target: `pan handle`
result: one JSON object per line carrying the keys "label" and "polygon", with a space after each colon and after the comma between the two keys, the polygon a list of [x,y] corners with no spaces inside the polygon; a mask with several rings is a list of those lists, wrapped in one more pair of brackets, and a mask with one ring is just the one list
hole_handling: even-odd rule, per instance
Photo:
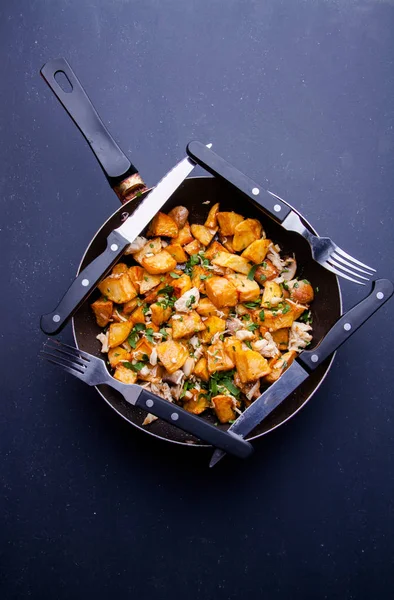
{"label": "pan handle", "polygon": [[[144,182],[139,175],[137,169],[126,156],[115,141],[105,126],[77,77],[66,60],[59,57],[44,64],[40,72],[46,82],[79,129],[91,148],[104,172],[110,184],[122,202],[131,198],[136,192],[145,188]],[[63,80],[63,87],[59,82]]]}

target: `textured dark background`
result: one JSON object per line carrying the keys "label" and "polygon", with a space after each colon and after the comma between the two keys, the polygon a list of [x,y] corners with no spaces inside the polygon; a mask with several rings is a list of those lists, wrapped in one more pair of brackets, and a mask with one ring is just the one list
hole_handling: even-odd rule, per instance
{"label": "textured dark background", "polygon": [[[219,599],[354,599],[393,598],[394,527],[392,303],[383,309],[340,351],[332,371],[313,400],[294,420],[256,445],[256,455],[244,465],[228,460],[212,472],[207,469],[207,455],[152,441],[121,421],[90,389],[52,369],[43,369],[36,357],[44,338],[38,328],[39,313],[52,308],[71,280],[88,240],[118,204],[82,138],[38,75],[46,60],[63,55],[71,63],[109,127],[149,184],[154,184],[184,153],[185,144],[192,138],[213,142],[217,151],[245,172],[294,204],[324,233],[385,276],[393,277],[394,39],[394,2],[390,0],[97,0],[1,1],[0,6],[0,77],[1,292],[0,515],[0,597],[5,600],[31,598],[39,600],[122,597]],[[365,290],[343,283],[345,308],[362,297]]]}

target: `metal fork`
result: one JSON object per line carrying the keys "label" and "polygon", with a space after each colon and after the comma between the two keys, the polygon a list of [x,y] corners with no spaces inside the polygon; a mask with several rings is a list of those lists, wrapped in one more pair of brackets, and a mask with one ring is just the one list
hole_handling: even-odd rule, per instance
{"label": "metal fork", "polygon": [[277,221],[287,230],[297,232],[307,240],[310,245],[314,260],[337,275],[363,286],[372,277],[376,270],[356,259],[337,246],[330,238],[317,236],[313,234],[305,227],[297,214],[282,198],[271,192],[265,190],[202,143],[194,141],[187,145],[187,153],[193,160],[212,174],[224,180],[247,196],[255,203],[259,204],[270,217]]}
{"label": "metal fork", "polygon": [[51,363],[57,366],[91,386],[102,384],[107,384],[122,394],[125,400],[132,405],[138,407],[199,438],[218,448],[241,458],[245,458],[253,452],[253,448],[250,443],[244,440],[238,435],[224,431],[210,424],[205,420],[190,413],[178,406],[156,395],[136,384],[126,384],[113,378],[109,373],[103,360],[72,346],[60,342],[56,340],[48,340],[41,352],[41,356]]}

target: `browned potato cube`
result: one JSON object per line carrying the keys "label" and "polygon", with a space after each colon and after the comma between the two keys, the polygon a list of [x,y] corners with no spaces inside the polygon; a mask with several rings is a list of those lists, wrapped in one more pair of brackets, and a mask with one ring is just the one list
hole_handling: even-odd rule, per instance
{"label": "browned potato cube", "polygon": [[290,290],[290,299],[297,303],[301,304],[306,305],[310,304],[314,299],[314,292],[311,284],[306,280],[299,280],[301,281],[296,281]]}
{"label": "browned potato cube", "polygon": [[157,365],[153,366],[147,363],[141,371],[139,371],[138,376],[139,379],[153,383],[161,383],[164,373],[164,369],[161,365]]}
{"label": "browned potato cube", "polygon": [[244,258],[238,255],[227,252],[218,252],[216,256],[212,259],[211,263],[222,267],[226,267],[240,273],[241,273],[247,276],[253,266]]}
{"label": "browned potato cube", "polygon": [[239,376],[243,384],[244,383],[254,381],[268,374],[271,370],[267,360],[263,357],[257,351],[249,350],[242,350],[236,353],[235,360],[236,368]]}
{"label": "browned potato cube", "polygon": [[140,264],[142,264],[142,260],[146,254],[157,254],[161,251],[162,247],[162,243],[160,238],[156,238],[149,241],[142,249],[135,253],[133,255],[134,260]]}
{"label": "browned potato cube", "polygon": [[198,415],[205,411],[206,409],[210,407],[210,403],[207,395],[202,392],[195,390],[190,390],[193,395],[193,398],[188,400],[184,402],[183,407],[187,412]]}
{"label": "browned potato cube", "polygon": [[136,348],[131,351],[131,358],[137,361],[141,361],[145,355],[150,356],[154,346],[149,340],[143,337],[136,343]]}
{"label": "browned potato cube", "polygon": [[253,280],[249,280],[246,275],[236,273],[234,274],[229,274],[225,276],[235,287],[238,293],[239,298],[239,302],[246,302],[255,301],[260,298],[260,288],[258,284]]}
{"label": "browned potato cube", "polygon": [[192,275],[191,279],[192,287],[196,287],[201,293],[205,293],[205,286],[206,280],[212,276],[211,272],[200,265],[195,265],[192,270]]}
{"label": "browned potato cube", "polygon": [[230,336],[230,337],[225,338],[224,343],[225,350],[228,356],[230,357],[234,364],[235,364],[235,359],[236,353],[242,350],[242,343],[239,339],[234,336]]}
{"label": "browned potato cube", "polygon": [[183,248],[180,244],[171,244],[166,247],[166,251],[175,259],[177,263],[183,263],[187,261],[188,257]]}
{"label": "browned potato cube", "polygon": [[264,309],[264,313],[265,317],[264,321],[264,325],[271,332],[275,331],[279,329],[291,327],[292,323],[298,316],[304,312],[305,308],[297,305],[292,304],[288,301],[284,301],[280,306],[273,310]]}
{"label": "browned potato cube", "polygon": [[174,244],[184,246],[189,243],[193,241],[193,237],[191,233],[190,225],[186,222],[183,228],[180,229],[179,232],[178,236],[172,240],[172,244]]}
{"label": "browned potato cube", "polygon": [[262,263],[265,258],[268,251],[268,247],[272,242],[268,239],[259,239],[254,241],[243,251],[241,256],[256,264]]}
{"label": "browned potato cube", "polygon": [[187,208],[183,206],[177,206],[172,209],[168,214],[168,216],[172,218],[175,222],[179,229],[183,228],[186,223],[188,218],[189,212]]}
{"label": "browned potato cube", "polygon": [[124,263],[117,263],[113,268],[111,274],[114,275],[120,275],[128,272],[128,266]]}
{"label": "browned potato cube", "polygon": [[193,241],[189,243],[184,246],[184,249],[190,256],[196,254],[201,250],[203,249],[202,245],[201,244],[197,239],[193,239]]}
{"label": "browned potato cube", "polygon": [[109,328],[108,344],[111,349],[122,344],[128,337],[133,326],[133,323],[129,321],[124,321],[119,323],[112,323]]}
{"label": "browned potato cube", "polygon": [[207,218],[205,222],[205,226],[209,228],[215,228],[218,226],[217,219],[217,214],[219,211],[219,203],[215,203],[211,208],[208,214]]}
{"label": "browned potato cube", "polygon": [[144,275],[147,272],[140,266],[133,266],[128,269],[128,273],[129,277],[139,294],[140,292],[140,284]]}
{"label": "browned potato cube", "polygon": [[208,370],[210,374],[214,373],[218,371],[225,371],[234,368],[234,363],[226,352],[225,350],[224,343],[219,341],[210,346],[207,351],[207,358]]}
{"label": "browned potato cube", "polygon": [[214,276],[206,280],[205,284],[206,294],[213,304],[218,308],[235,306],[238,302],[238,294],[236,289],[232,283],[223,277]]}
{"label": "browned potato cube", "polygon": [[153,256],[146,256],[142,259],[142,263],[145,268],[150,274],[154,275],[166,273],[173,270],[176,266],[176,261],[167,251],[163,250],[157,254]]}
{"label": "browned potato cube", "polygon": [[179,232],[178,227],[175,221],[168,215],[162,212],[158,212],[152,221],[147,234],[148,237],[163,236],[172,238],[176,238]]}
{"label": "browned potato cube", "polygon": [[186,291],[188,291],[193,287],[192,285],[190,276],[186,274],[182,274],[179,278],[173,280],[171,284],[174,289],[174,295],[178,298],[183,295]]}
{"label": "browned potato cube", "polygon": [[200,333],[200,338],[203,342],[207,344],[211,342],[212,338],[215,334],[219,332],[221,333],[225,331],[226,321],[216,316],[213,315],[209,317],[204,322],[206,329]]}
{"label": "browned potato cube", "polygon": [[210,244],[217,230],[218,229],[212,228],[208,228],[203,225],[199,225],[195,224],[196,225],[191,225],[191,231],[193,235],[202,245],[207,246]]}
{"label": "browned potato cube", "polygon": [[227,236],[233,236],[235,232],[235,229],[238,224],[244,220],[244,217],[234,212],[217,212],[217,218],[222,235]]}
{"label": "browned potato cube", "polygon": [[279,272],[274,266],[270,260],[264,260],[262,265],[257,268],[255,272],[254,278],[260,285],[264,285],[265,281],[274,279],[278,276]]}
{"label": "browned potato cube", "polygon": [[140,291],[139,289],[140,294],[144,294],[146,293],[157,286],[161,283],[160,276],[156,275],[151,275],[147,272],[145,271],[143,275],[142,279],[140,283]]}
{"label": "browned potato cube", "polygon": [[218,418],[221,423],[226,423],[235,420],[236,416],[236,413],[234,409],[235,405],[235,401],[233,397],[226,395],[218,395],[212,398],[212,403],[214,407],[214,410]]}
{"label": "browned potato cube", "polygon": [[287,350],[289,341],[289,328],[283,328],[272,332],[272,337],[280,350]]}
{"label": "browned potato cube", "polygon": [[294,360],[298,353],[294,351],[290,351],[285,353],[281,357],[273,359],[270,364],[271,368],[271,372],[265,376],[264,380],[268,383],[273,383],[278,380],[281,375]]}
{"label": "browned potato cube", "polygon": [[111,275],[107,277],[99,283],[98,287],[102,294],[106,296],[110,300],[118,304],[128,302],[137,296],[137,291],[130,279],[128,273],[124,273],[120,275]]}
{"label": "browned potato cube", "polygon": [[210,377],[209,375],[206,357],[201,357],[197,362],[194,368],[193,372],[195,376],[201,379],[206,382],[208,382]]}
{"label": "browned potato cube", "polygon": [[219,231],[219,237],[220,241],[225,248],[228,252],[234,254],[233,241],[233,236],[226,236],[222,235]]}
{"label": "browned potato cube", "polygon": [[171,322],[173,339],[176,340],[185,337],[190,337],[196,333],[205,329],[205,326],[201,319],[200,315],[195,311],[188,312],[190,313],[177,314],[172,317]]}
{"label": "browned potato cube", "polygon": [[189,355],[187,349],[180,343],[176,341],[172,340],[168,340],[157,345],[156,348],[159,360],[167,371],[170,373],[173,373],[177,370],[183,367],[184,364]]}
{"label": "browned potato cube", "polygon": [[138,379],[137,373],[121,364],[118,364],[114,373],[113,377],[123,383],[130,384],[135,384],[137,381],[137,377]]}
{"label": "browned potato cube", "polygon": [[139,302],[138,298],[135,298],[131,300],[123,305],[123,311],[124,315],[128,315],[131,314],[138,305],[140,301]]}
{"label": "browned potato cube", "polygon": [[142,305],[138,307],[131,313],[131,314],[129,318],[130,320],[133,324],[140,323],[145,323],[145,315],[143,311],[143,307]]}
{"label": "browned potato cube", "polygon": [[151,318],[152,322],[158,326],[166,322],[170,317],[172,313],[172,307],[163,308],[162,304],[154,303],[150,305],[150,307],[152,313]]}
{"label": "browned potato cube", "polygon": [[204,254],[205,258],[206,258],[211,261],[217,254],[219,252],[227,252],[226,248],[223,245],[216,241],[213,241],[205,251]]}
{"label": "browned potato cube", "polygon": [[287,301],[291,308],[291,310],[293,314],[294,320],[297,320],[303,313],[307,308],[306,306],[298,304],[290,300]]}
{"label": "browned potato cube", "polygon": [[261,235],[262,229],[261,223],[255,219],[246,219],[238,224],[235,228],[233,240],[233,247],[236,252],[238,252],[246,248],[253,242],[259,239]]}
{"label": "browned potato cube", "polygon": [[108,353],[108,359],[112,368],[114,368],[122,361],[130,361],[131,355],[126,349],[120,346],[112,348],[111,347]]}
{"label": "browned potato cube", "polygon": [[97,324],[101,327],[105,327],[109,322],[111,318],[113,310],[113,302],[110,300],[105,300],[101,297],[100,299],[91,304],[92,309],[95,315]]}
{"label": "browned potato cube", "polygon": [[201,298],[196,310],[201,316],[207,317],[213,315],[217,315],[223,317],[227,317],[230,311],[229,307],[224,307],[219,309],[213,304],[209,298]]}
{"label": "browned potato cube", "polygon": [[277,306],[281,302],[283,295],[282,289],[279,284],[273,281],[266,281],[264,284],[264,291],[261,306],[267,308],[273,308]]}

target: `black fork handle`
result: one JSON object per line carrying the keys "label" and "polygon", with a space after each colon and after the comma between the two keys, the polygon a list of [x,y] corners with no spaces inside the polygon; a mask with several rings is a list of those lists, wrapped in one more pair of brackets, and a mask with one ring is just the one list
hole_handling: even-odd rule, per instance
{"label": "black fork handle", "polygon": [[[63,57],[46,62],[40,71],[42,76],[79,129],[87,141],[111,184],[111,180],[120,180],[139,172],[122,151],[105,126],[77,77],[66,60]],[[63,90],[56,79],[56,74],[61,74],[66,77],[71,87],[69,92]]]}

